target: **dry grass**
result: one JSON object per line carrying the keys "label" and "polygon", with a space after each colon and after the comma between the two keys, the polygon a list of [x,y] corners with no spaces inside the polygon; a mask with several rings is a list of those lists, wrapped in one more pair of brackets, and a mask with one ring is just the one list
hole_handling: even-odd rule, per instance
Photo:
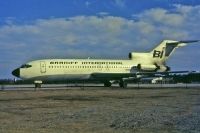
{"label": "dry grass", "polygon": [[[69,90],[56,90],[34,91],[0,91],[0,132],[17,132],[21,133],[34,132],[68,132],[72,133],[93,132],[99,133],[114,132],[152,132],[158,131],[167,132],[199,131],[198,126],[194,129],[189,127],[184,130],[180,129],[179,119],[197,112],[195,109],[200,108],[200,91],[197,89],[127,89],[107,89],[99,88],[97,89],[93,88],[82,90],[73,89]],[[150,123],[152,118],[155,123]],[[153,118],[158,116],[158,118],[153,119]],[[166,117],[166,120],[162,119]],[[131,125],[126,125],[127,123]]]}

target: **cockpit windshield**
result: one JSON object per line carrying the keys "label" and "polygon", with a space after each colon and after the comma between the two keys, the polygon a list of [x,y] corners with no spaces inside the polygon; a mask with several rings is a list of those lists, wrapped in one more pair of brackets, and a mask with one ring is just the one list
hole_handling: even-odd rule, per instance
{"label": "cockpit windshield", "polygon": [[29,68],[33,66],[28,64],[24,64],[19,68]]}

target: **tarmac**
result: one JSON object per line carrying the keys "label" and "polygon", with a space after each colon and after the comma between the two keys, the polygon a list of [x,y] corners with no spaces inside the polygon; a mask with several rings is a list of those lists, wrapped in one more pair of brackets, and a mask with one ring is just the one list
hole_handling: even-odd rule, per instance
{"label": "tarmac", "polygon": [[78,85],[75,86],[69,85],[45,85],[39,90],[35,90],[32,85],[4,86],[0,94],[0,132],[13,133],[11,132],[20,133],[34,132],[41,133],[51,132],[54,133],[112,133],[130,133],[134,132],[145,133],[153,133],[157,132],[172,133],[170,132],[179,133],[189,133],[187,132],[195,133],[200,132],[200,87],[197,85],[186,85],[175,87],[160,86],[152,87],[144,87],[135,85],[130,86],[126,89],[122,89],[116,86],[109,88],[99,86],[88,85],[83,87]]}
{"label": "tarmac", "polygon": [[[128,89],[145,89],[143,88],[149,89],[149,88],[153,89],[172,88],[200,88],[200,84],[195,83],[189,84],[180,83],[178,84],[128,84]],[[94,89],[103,88],[103,84],[94,84],[92,83],[88,84],[84,84],[78,83],[76,84],[42,84],[42,86],[41,90],[52,90],[57,89],[55,90],[64,89],[85,89],[83,88],[89,89],[96,88]],[[22,84],[18,85],[0,85],[0,90],[35,90],[35,85],[33,84]],[[117,84],[112,84],[112,87],[110,88],[119,88],[119,85]]]}

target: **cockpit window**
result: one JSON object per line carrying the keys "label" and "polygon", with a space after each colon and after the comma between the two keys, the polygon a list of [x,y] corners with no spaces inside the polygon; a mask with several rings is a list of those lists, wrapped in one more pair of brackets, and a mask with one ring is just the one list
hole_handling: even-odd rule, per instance
{"label": "cockpit window", "polygon": [[19,68],[29,68],[33,66],[28,64],[24,64]]}

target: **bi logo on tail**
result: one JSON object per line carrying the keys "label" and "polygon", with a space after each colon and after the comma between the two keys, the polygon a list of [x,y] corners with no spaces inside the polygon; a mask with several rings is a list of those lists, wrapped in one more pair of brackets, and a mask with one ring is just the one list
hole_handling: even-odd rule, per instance
{"label": "bi logo on tail", "polygon": [[164,51],[160,51],[154,50],[153,54],[153,58],[162,58],[163,56]]}

